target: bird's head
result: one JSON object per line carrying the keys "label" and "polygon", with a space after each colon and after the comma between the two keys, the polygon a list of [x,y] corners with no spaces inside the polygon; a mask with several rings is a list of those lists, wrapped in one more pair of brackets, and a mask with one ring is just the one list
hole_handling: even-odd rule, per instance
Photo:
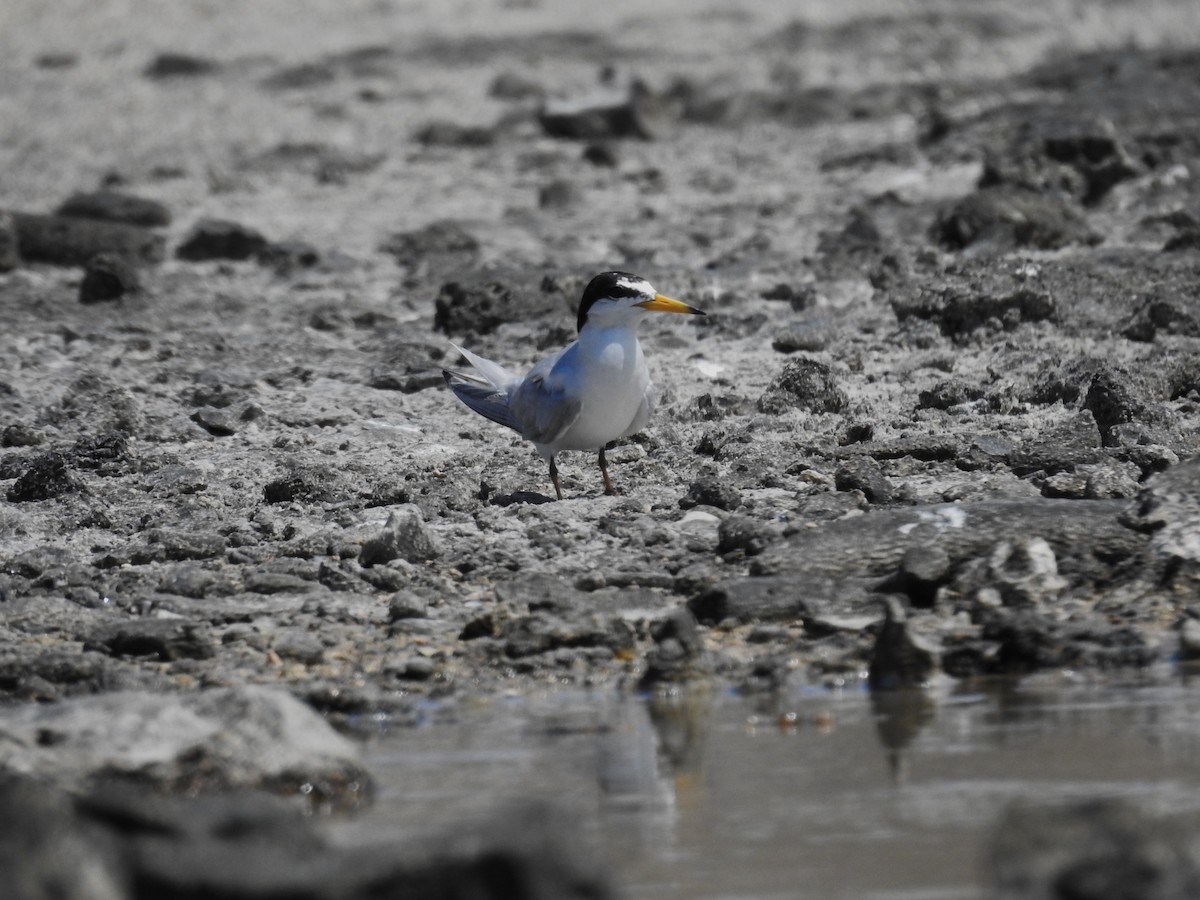
{"label": "bird's head", "polygon": [[577,324],[578,331],[582,331],[586,324],[609,326],[634,323],[647,311],[667,312],[698,315],[707,315],[703,311],[658,293],[649,282],[637,275],[613,271],[595,276],[584,290],[579,306]]}

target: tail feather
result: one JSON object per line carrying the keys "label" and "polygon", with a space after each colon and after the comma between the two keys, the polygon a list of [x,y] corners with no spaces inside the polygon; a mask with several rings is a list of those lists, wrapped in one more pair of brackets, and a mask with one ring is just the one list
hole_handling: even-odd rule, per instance
{"label": "tail feather", "polygon": [[450,344],[497,390],[506,391],[521,380],[519,376],[500,365],[477,355],[466,349],[452,343]]}
{"label": "tail feather", "polygon": [[513,416],[509,408],[507,393],[497,390],[493,387],[474,380],[467,380],[463,375],[443,370],[443,374],[447,384],[459,399],[474,411],[490,420],[521,433],[523,429]]}

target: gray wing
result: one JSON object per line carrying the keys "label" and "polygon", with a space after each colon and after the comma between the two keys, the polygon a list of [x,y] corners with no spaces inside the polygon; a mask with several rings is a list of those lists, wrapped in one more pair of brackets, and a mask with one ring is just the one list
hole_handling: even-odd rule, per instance
{"label": "gray wing", "polygon": [[562,378],[555,373],[554,366],[575,345],[570,345],[562,351],[539,362],[510,394],[507,406],[514,418],[521,423],[520,431],[524,437],[538,444],[551,444],[571,427],[579,417],[582,407],[580,399],[572,394]]}
{"label": "gray wing", "polygon": [[647,382],[642,401],[630,425],[621,436],[623,437],[637,433],[643,430],[649,421],[657,403],[657,391],[653,382]]}

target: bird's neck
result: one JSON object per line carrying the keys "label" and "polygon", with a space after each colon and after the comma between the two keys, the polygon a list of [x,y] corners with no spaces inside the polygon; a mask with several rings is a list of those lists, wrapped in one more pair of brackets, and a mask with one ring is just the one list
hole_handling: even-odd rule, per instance
{"label": "bird's neck", "polygon": [[607,324],[590,322],[583,328],[578,337],[578,343],[585,347],[600,347],[615,344],[628,346],[637,344],[637,322],[625,322]]}

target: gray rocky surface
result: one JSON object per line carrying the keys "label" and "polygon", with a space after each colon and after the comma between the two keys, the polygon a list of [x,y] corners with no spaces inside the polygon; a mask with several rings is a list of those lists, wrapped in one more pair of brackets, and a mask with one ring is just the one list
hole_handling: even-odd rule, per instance
{"label": "gray rocky surface", "polygon": [[[168,18],[141,0],[116,17],[103,2],[66,18],[24,1],[0,13],[0,65],[21,115],[0,117],[0,693],[19,769],[75,745],[39,742],[36,721],[108,709],[113,722],[191,715],[219,689],[288,692],[340,726],[417,721],[416,704],[548,687],[637,688],[716,679],[753,690],[791,681],[895,684],[1054,670],[1166,672],[1174,658],[1200,656],[1200,319],[1195,310],[1200,247],[1200,25],[1192,2],[1163,0],[1086,15],[1076,5],[1021,3],[995,11],[869,3],[856,14],[748,1],[706,16],[689,4],[602,4],[579,21],[554,4],[476,4],[462,17],[375,3],[254,4],[215,18],[187,8]],[[607,451],[622,497],[602,496],[590,455],[561,461],[566,501],[554,503],[534,449],[456,405],[437,373],[458,362],[449,339],[519,369],[571,339],[579,292],[595,272],[629,269],[710,314],[703,322],[648,321],[642,336],[661,402],[650,427]],[[74,882],[121,896],[126,875],[100,858]],[[246,727],[271,736],[268,709],[250,703]],[[52,778],[71,784],[86,770],[62,755]]]}

